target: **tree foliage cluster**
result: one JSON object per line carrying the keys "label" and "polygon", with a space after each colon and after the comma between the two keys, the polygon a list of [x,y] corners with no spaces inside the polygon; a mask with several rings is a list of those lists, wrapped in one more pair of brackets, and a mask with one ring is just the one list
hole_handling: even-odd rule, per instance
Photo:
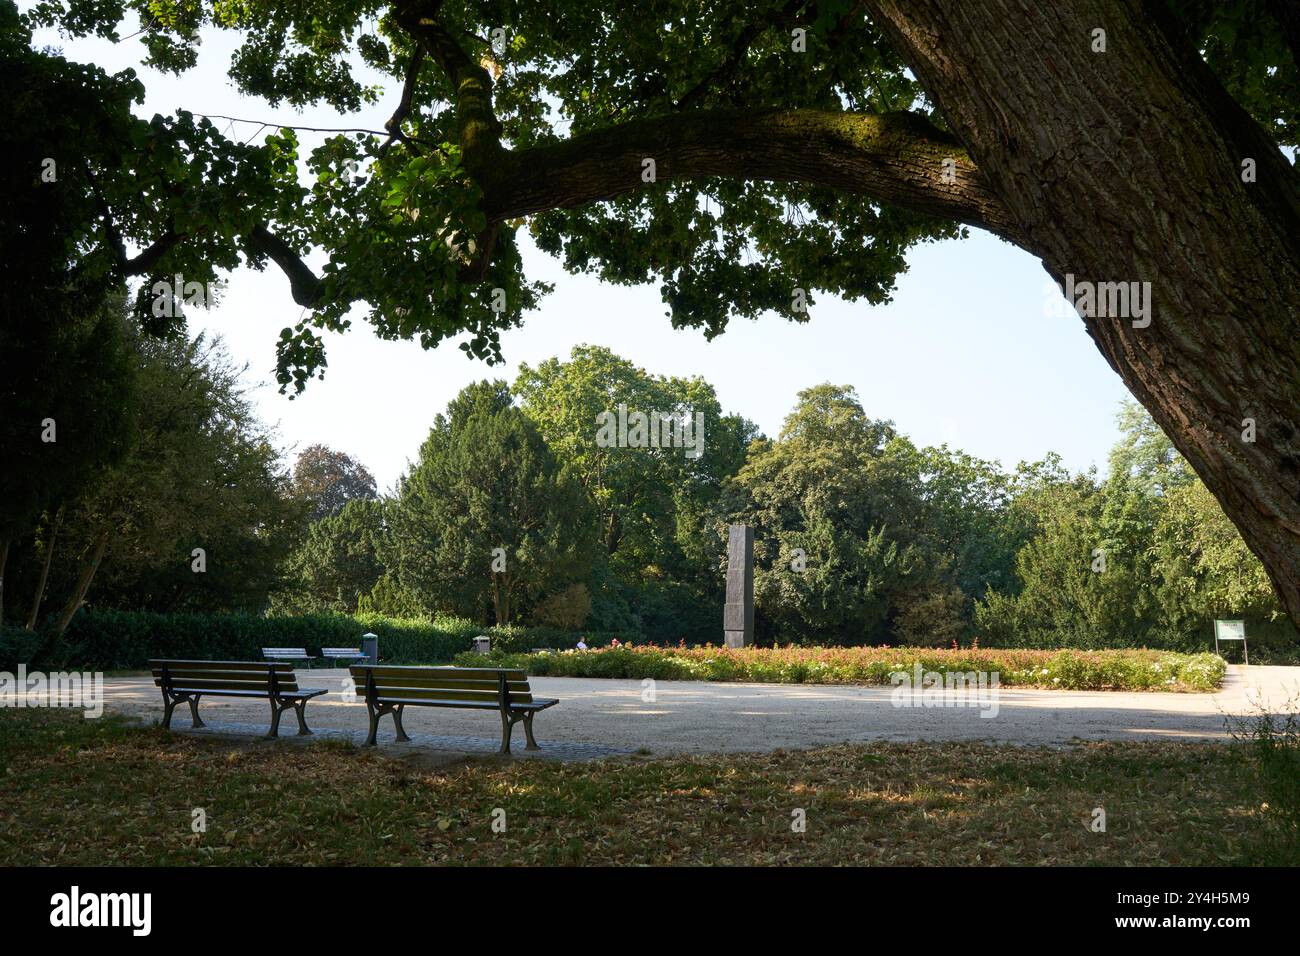
{"label": "tree foliage cluster", "polygon": [[[379,500],[355,500],[310,528],[304,545],[289,561],[299,578],[274,597],[277,610],[379,611],[395,615],[450,613],[489,623],[635,631],[672,639],[711,640],[721,596],[715,520],[724,485],[741,466],[754,425],[722,411],[713,388],[702,380],[655,376],[601,347],[579,346],[568,359],[521,367],[515,382],[485,381],[466,387],[435,420],[417,458],[391,495]],[[703,421],[704,453],[692,458],[684,447],[638,448],[607,446],[598,441],[597,417],[621,404],[634,411],[697,415]]]}
{"label": "tree foliage cluster", "polygon": [[[723,546],[728,522],[754,525],[759,638],[767,643],[947,645],[954,641],[1027,646],[1202,646],[1215,616],[1276,623],[1281,611],[1266,575],[1215,501],[1148,415],[1136,403],[1123,406],[1107,476],[1068,473],[1054,455],[1010,470],[947,447],[918,447],[889,421],[870,417],[851,388],[824,384],[805,389],[774,439],[723,407],[706,380],[656,376],[602,347],[579,346],[566,358],[521,366],[515,382],[483,381],[467,386],[435,420],[407,473],[383,496],[362,462],[320,444],[304,448],[290,472],[273,435],[256,419],[241,386],[242,371],[204,337],[149,337],[123,315],[121,302],[60,326],[73,344],[32,339],[9,355],[26,364],[42,342],[69,365],[85,364],[95,387],[74,393],[31,385],[21,395],[24,429],[7,425],[5,450],[34,467],[10,472],[1,564],[6,622],[61,634],[82,605],[135,610],[370,613],[401,617],[459,616],[481,624],[629,632],[663,642],[717,641],[723,592]],[[601,415],[618,408],[703,419],[701,455],[680,447],[627,447],[598,440]],[[56,441],[42,442],[40,422],[53,417]],[[1284,644],[1294,636],[1281,621],[1273,626]]]}
{"label": "tree foliage cluster", "polygon": [[[1265,567],[1293,620],[1300,620],[1300,492],[1295,288],[1300,288],[1300,182],[1294,166],[1300,19],[1283,0],[1112,0],[1028,5],[832,0],[663,0],[650,6],[525,0],[342,0],[198,4],[181,0],[42,0],[24,7],[0,0],[4,221],[0,241],[6,321],[30,300],[82,318],[138,280],[137,323],[152,334],[178,334],[184,318],[149,308],[159,280],[208,283],[240,267],[279,269],[304,318],[280,332],[277,378],[296,391],[325,366],[322,334],[365,321],[382,337],[458,344],[473,357],[500,359],[499,335],[536,307],[549,287],[524,273],[523,234],[569,269],[616,283],[656,283],[672,323],[718,334],[734,316],[808,317],[797,305],[823,293],[875,303],[887,302],[913,245],[982,228],[1040,258],[1052,278],[1152,279],[1160,318],[1146,327],[1080,314],[1091,339],[1204,480]],[[908,531],[896,539],[865,499],[861,515],[817,496],[780,458],[823,455],[798,442],[749,470],[760,492],[743,506],[780,534],[801,495],[808,514],[794,521],[787,546],[825,555],[816,579],[762,579],[774,623],[791,608],[822,627],[906,636],[988,592],[1018,599],[1016,568],[978,569],[996,547],[962,554],[922,488],[923,515],[897,519]],[[595,527],[607,551],[589,570],[594,615],[619,603],[606,597],[649,582],[682,603],[700,592],[707,512],[673,503],[674,531],[658,523],[671,496],[645,488],[619,500],[600,475],[548,445],[567,478],[551,477],[542,447],[529,445],[530,489],[579,483],[606,524]],[[146,89],[133,69],[114,74],[32,43],[35,30],[141,44],[147,67],[179,75],[195,66],[204,33],[222,31],[234,41],[229,78],[270,131],[248,137],[192,112],[137,117]],[[1106,531],[1118,560],[1135,567],[1151,519],[1143,506],[1115,503],[1107,486],[1060,515],[1013,507],[1014,520]],[[382,130],[338,132],[320,139],[274,121],[266,109],[326,105],[346,117],[390,92],[396,107]],[[50,477],[48,488],[18,489],[12,526],[0,532],[0,582],[11,542],[71,488],[50,452],[21,471]],[[116,335],[111,322],[97,331],[55,327],[68,362],[106,363],[94,381],[113,384],[113,348],[73,344]],[[81,416],[85,460],[112,466],[130,444],[127,416],[99,430]],[[408,602],[421,559],[405,555],[380,577],[386,601]],[[540,597],[528,574],[493,592],[493,612],[511,615]],[[826,451],[829,456],[892,481],[895,462],[887,444],[878,453]],[[1187,573],[1209,574],[1232,555],[1197,554]],[[490,426],[524,449],[527,438],[505,419]],[[950,565],[908,570],[931,547]],[[1245,416],[1259,423],[1255,441],[1238,439]],[[482,517],[463,534],[501,534]],[[1185,520],[1211,519],[1188,500]],[[456,467],[478,468],[465,448]],[[1142,591],[1164,588],[1164,569]],[[1163,509],[1177,490],[1152,496]],[[521,531],[519,547],[542,547]]]}
{"label": "tree foliage cluster", "polygon": [[[241,382],[244,369],[233,363],[220,344],[202,337],[150,337],[124,316],[120,303],[103,308],[91,322],[62,322],[66,337],[84,333],[84,349],[38,351],[39,337],[0,353],[0,371],[7,382],[20,381],[26,361],[59,383],[53,390],[23,389],[5,409],[4,460],[27,462],[29,467],[5,469],[5,481],[12,492],[4,510],[4,530],[0,537],[0,593],[8,595],[3,619],[58,638],[83,604],[164,611],[260,610],[277,583],[283,563],[296,548],[314,501],[294,489],[275,437],[256,419]],[[62,377],[64,360],[75,355],[94,366],[84,374]]]}
{"label": "tree foliage cluster", "polygon": [[[653,376],[603,348],[582,346],[569,357],[522,368],[515,383],[481,382],[467,387],[435,421],[416,461],[390,497],[355,501],[312,526],[302,549],[290,560],[298,581],[275,598],[281,608],[409,615],[458,614],[481,622],[632,631],[658,641],[718,641],[726,524],[741,521],[754,526],[759,637],[771,643],[948,645],[954,641],[1006,646],[1204,646],[1213,617],[1245,617],[1277,635],[1280,648],[1295,640],[1264,572],[1212,497],[1145,412],[1133,402],[1123,406],[1107,476],[1069,473],[1054,454],[1011,470],[946,447],[918,447],[889,421],[869,417],[851,388],[823,384],[803,391],[777,438],[766,438],[741,416],[724,414],[707,382]],[[598,415],[618,405],[705,411],[706,452],[695,460],[679,450],[605,446],[596,441]]]}

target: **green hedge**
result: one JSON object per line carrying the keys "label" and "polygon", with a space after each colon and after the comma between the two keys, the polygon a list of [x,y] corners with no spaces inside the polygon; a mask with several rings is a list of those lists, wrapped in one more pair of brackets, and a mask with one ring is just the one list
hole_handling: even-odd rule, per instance
{"label": "green hedge", "polygon": [[[471,650],[473,636],[489,634],[495,651],[515,655],[537,648],[570,649],[582,638],[590,648],[605,647],[612,639],[643,644],[643,635],[633,632],[569,632],[556,629],[512,626],[484,628],[467,619],[440,617],[430,620],[324,614],[270,617],[252,614],[157,613],[98,610],[78,613],[64,637],[40,660],[32,660],[41,638],[17,627],[0,627],[0,669],[12,670],[20,662],[52,669],[72,666],[108,670],[140,669],[151,656],[208,659],[260,659],[263,646],[301,646],[316,654],[322,646],[358,646],[362,634],[370,630],[379,636],[380,658],[387,663],[444,664]],[[687,668],[676,649],[658,649],[669,657],[656,663],[638,658],[635,674],[618,672],[618,657],[576,663],[545,661],[537,666],[597,668],[602,672],[588,675],[700,679],[770,680],[770,676],[698,676],[689,670],[700,666],[692,660]],[[790,675],[824,672],[825,656],[851,652],[896,658],[913,650],[878,648],[806,649],[813,656],[803,662],[786,659],[790,650],[771,650],[773,660]],[[690,653],[711,653],[712,667],[720,675],[738,664],[700,647]],[[1082,651],[1075,657],[1077,667],[1096,660],[1097,651]],[[1252,633],[1251,662],[1270,663],[1259,653]],[[837,658],[837,668],[848,664]],[[1260,652],[1269,643],[1261,639]]]}
{"label": "green hedge", "polygon": [[[1021,629],[1013,621],[1004,619],[991,622],[986,619],[979,626],[980,645],[989,648],[1060,649],[1094,650],[1142,647],[1191,654],[1214,650],[1214,630],[1212,621],[1201,622],[1190,634],[1167,627],[1152,628],[1141,633],[1119,633],[1094,630],[1048,629]],[[1288,619],[1268,620],[1246,616],[1245,623],[1252,664],[1300,665],[1300,634]],[[1224,645],[1224,654],[1234,663],[1242,663],[1241,643]]]}
{"label": "green hedge", "polygon": [[643,646],[577,652],[522,654],[458,655],[455,664],[519,667],[534,675],[633,679],[684,680],[730,682],[890,685],[893,672],[911,671],[918,662],[923,670],[941,673],[998,672],[1000,686],[1084,690],[1213,691],[1219,687],[1227,668],[1222,658],[1212,654],[1187,655],[1153,650],[1055,651],[1021,650],[936,650],[909,648],[816,648],[806,647],[729,649],[720,647],[669,648]]}
{"label": "green hedge", "polygon": [[41,637],[22,628],[9,626],[0,626],[0,670],[13,673],[19,663],[31,663],[33,655],[41,641]]}
{"label": "green hedge", "polygon": [[272,619],[250,614],[153,613],[113,611],[80,612],[50,654],[51,660],[39,663],[61,666],[70,665],[109,670],[142,668],[150,657],[209,659],[261,659],[262,646],[303,646],[317,649],[322,645],[353,646],[362,632],[350,618],[331,615],[313,615]]}
{"label": "green hedge", "polygon": [[51,668],[73,666],[107,670],[141,669],[150,657],[261,660],[261,647],[303,647],[316,654],[322,646],[358,647],[362,633],[377,634],[381,661],[396,663],[441,664],[470,649],[475,635],[491,635],[494,647],[507,652],[573,647],[580,637],[590,646],[602,646],[615,637],[637,639],[636,634],[571,633],[548,628],[482,627],[466,619],[440,617],[429,620],[324,614],[270,617],[251,614],[161,613],[97,610],[78,613],[63,638],[41,661],[29,660],[40,638],[16,627],[0,630],[0,664],[11,670],[19,661]]}

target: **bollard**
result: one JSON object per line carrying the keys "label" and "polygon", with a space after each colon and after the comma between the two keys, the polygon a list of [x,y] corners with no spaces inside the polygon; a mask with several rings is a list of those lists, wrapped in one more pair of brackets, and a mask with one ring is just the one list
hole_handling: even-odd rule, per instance
{"label": "bollard", "polygon": [[361,639],[361,651],[366,657],[367,663],[374,665],[378,663],[378,636],[373,633],[365,633]]}

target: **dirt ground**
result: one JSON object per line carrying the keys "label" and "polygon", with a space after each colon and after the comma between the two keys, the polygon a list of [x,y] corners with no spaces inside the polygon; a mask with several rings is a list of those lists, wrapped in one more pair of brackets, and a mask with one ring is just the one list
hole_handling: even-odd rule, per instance
{"label": "dirt ground", "polygon": [[[694,753],[795,749],[851,741],[979,740],[1035,745],[1058,745],[1074,739],[1230,740],[1227,717],[1248,714],[1263,706],[1274,712],[1293,710],[1300,699],[1300,667],[1232,666],[1219,693],[1206,694],[1000,690],[996,707],[896,707],[891,700],[891,688],[658,681],[651,700],[644,700],[641,681],[533,677],[534,694],[562,701],[536,718],[535,733],[542,746],[615,752]],[[495,749],[500,723],[493,712],[408,707],[404,727],[427,749],[467,752]],[[341,693],[347,671],[322,669],[299,673],[300,685],[330,690],[307,705],[307,718],[312,729],[363,740],[368,718],[363,702],[346,702]],[[150,721],[162,718],[161,695],[148,677],[124,677],[105,680],[105,709]],[[234,725],[230,732],[256,734],[270,726],[268,702],[212,697],[202,700],[201,713],[206,723]],[[189,727],[188,708],[177,707],[173,728]],[[392,720],[381,721],[379,743],[392,743]],[[297,726],[290,712],[282,719],[281,734],[294,735]],[[515,737],[520,752],[524,744],[521,727]]]}

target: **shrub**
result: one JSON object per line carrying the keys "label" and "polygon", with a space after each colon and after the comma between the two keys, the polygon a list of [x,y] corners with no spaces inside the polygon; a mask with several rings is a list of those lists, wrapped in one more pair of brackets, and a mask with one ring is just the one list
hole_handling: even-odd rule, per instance
{"label": "shrub", "polygon": [[677,582],[649,579],[638,583],[632,590],[632,602],[641,621],[640,632],[650,641],[661,644],[673,644],[682,641],[692,644],[703,643],[717,636],[721,628],[722,594],[712,597],[702,594],[697,590]]}
{"label": "shrub", "polygon": [[585,584],[578,582],[548,596],[539,603],[532,613],[535,621],[546,626],[571,630],[581,628],[592,611],[592,597]]}
{"label": "shrub", "polygon": [[1257,705],[1258,712],[1250,717],[1237,719],[1233,734],[1235,739],[1249,743],[1255,758],[1257,770],[1268,800],[1265,806],[1266,815],[1278,833],[1278,839],[1273,846],[1274,859],[1259,861],[1280,865],[1293,865],[1300,856],[1300,713],[1300,700],[1293,699],[1282,707],[1290,713],[1276,714],[1268,712],[1263,704]]}
{"label": "shrub", "polygon": [[964,615],[968,600],[960,588],[939,588],[927,592],[904,604],[893,625],[893,634],[900,644],[916,646],[942,646],[965,635],[969,627]]}
{"label": "shrub", "polygon": [[71,664],[98,669],[140,669],[152,657],[207,659],[261,659],[262,646],[301,646],[318,649],[323,645],[354,646],[365,629],[354,619],[345,615],[321,614],[287,617],[264,617],[253,614],[154,613],[101,610],[76,614],[63,638],[47,654],[42,666],[61,667]]}
{"label": "shrub", "polygon": [[569,648],[582,637],[591,646],[601,646],[615,639],[640,639],[636,634],[581,634],[555,628],[483,627],[468,619],[447,616],[398,618],[369,614],[316,614],[296,616],[264,616],[253,614],[158,613],[99,610],[77,613],[63,638],[39,662],[28,659],[40,642],[40,637],[12,627],[0,630],[0,657],[56,669],[70,665],[107,670],[141,669],[151,657],[261,660],[261,647],[303,647],[316,654],[322,646],[359,646],[361,635],[371,631],[378,636],[380,659],[387,663],[441,664],[472,648],[472,638],[485,633],[501,651],[519,652],[539,648]]}
{"label": "shrub", "polygon": [[41,639],[40,635],[18,627],[0,626],[0,669],[13,673],[19,663],[30,663],[32,655],[40,643]]}
{"label": "shrub", "polygon": [[[1136,633],[1078,626],[1038,627],[1024,620],[1014,599],[992,592],[975,606],[974,623],[983,643],[988,647],[1051,649],[1071,648],[1084,649],[1111,649],[1145,647],[1191,654],[1213,650],[1213,621],[1203,621],[1188,632],[1169,620]],[[1300,636],[1292,623],[1284,617],[1273,620],[1244,616],[1252,664],[1300,664]],[[1234,662],[1241,662],[1241,647],[1228,645],[1223,652]]]}

